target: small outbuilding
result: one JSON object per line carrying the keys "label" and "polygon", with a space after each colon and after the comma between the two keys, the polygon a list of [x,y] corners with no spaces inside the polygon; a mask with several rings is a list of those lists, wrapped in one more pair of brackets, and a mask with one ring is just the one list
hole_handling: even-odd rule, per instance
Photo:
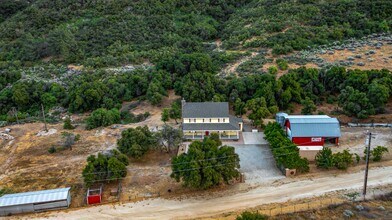
{"label": "small outbuilding", "polygon": [[61,209],[68,208],[71,202],[70,187],[66,188],[61,188],[49,190],[36,191],[32,192],[17,193],[13,194],[7,194],[1,197],[0,198],[0,216],[6,216],[16,214],[32,212],[39,212],[49,210]]}
{"label": "small outbuilding", "polygon": [[89,205],[94,204],[98,204],[102,202],[102,184],[100,187],[96,188],[88,188],[87,193],[87,204]]}

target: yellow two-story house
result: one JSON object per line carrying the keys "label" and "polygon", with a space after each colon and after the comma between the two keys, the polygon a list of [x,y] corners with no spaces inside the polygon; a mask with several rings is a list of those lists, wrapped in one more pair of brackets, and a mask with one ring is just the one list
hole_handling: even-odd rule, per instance
{"label": "yellow two-story house", "polygon": [[238,140],[243,127],[242,119],[233,116],[229,114],[229,106],[227,102],[187,102],[184,100],[182,100],[182,126],[183,134],[185,139],[205,139],[203,138],[210,135],[213,133],[217,133],[221,139]]}

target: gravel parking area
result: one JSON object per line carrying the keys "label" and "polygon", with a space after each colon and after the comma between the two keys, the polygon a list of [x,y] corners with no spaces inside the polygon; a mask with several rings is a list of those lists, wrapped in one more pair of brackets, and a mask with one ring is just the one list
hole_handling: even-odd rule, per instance
{"label": "gravel parking area", "polygon": [[244,144],[268,144],[268,143],[264,138],[264,133],[262,132],[243,132],[242,134],[243,136]]}
{"label": "gravel parking area", "polygon": [[251,184],[256,184],[266,182],[273,180],[284,178],[283,174],[280,171],[276,166],[276,164],[268,145],[259,145],[249,144],[247,145],[233,145],[237,154],[239,155],[240,159],[240,171],[245,174],[245,182]]}

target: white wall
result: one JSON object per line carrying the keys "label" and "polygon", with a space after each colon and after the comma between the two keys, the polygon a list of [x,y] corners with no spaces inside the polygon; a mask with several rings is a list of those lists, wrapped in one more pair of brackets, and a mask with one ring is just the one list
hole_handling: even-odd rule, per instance
{"label": "white wall", "polygon": [[[183,123],[231,123],[230,122],[228,117],[226,118],[204,118],[204,120],[203,122],[203,118],[185,118],[183,119]],[[211,121],[209,120],[211,119]],[[190,119],[190,122],[189,121]]]}

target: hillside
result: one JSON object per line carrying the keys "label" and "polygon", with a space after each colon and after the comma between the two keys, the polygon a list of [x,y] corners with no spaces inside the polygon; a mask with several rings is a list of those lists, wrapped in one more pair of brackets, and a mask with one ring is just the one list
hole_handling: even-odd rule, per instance
{"label": "hillside", "polygon": [[[177,94],[190,101],[230,101],[237,115],[242,115],[246,109],[250,118],[269,117],[279,110],[295,111],[295,104],[304,105],[305,98],[311,113],[316,113],[312,104],[320,105],[326,102],[342,108],[337,112],[357,117],[365,118],[373,114],[385,112],[384,106],[392,93],[390,82],[390,51],[392,17],[391,1],[345,1],[341,0],[327,1],[259,1],[255,0],[229,1],[143,1],[105,1],[101,0],[59,1],[40,0],[15,2],[7,0],[0,8],[4,13],[0,20],[0,121],[14,122],[18,119],[37,120],[42,103],[46,111],[65,108],[71,113],[91,111],[100,108],[120,108],[122,102],[134,99],[145,99],[158,106],[169,89],[174,89]],[[334,58],[318,56],[316,52],[304,52],[315,55],[304,57],[303,51],[347,39],[358,39],[373,33],[384,33],[383,46],[375,59],[366,55],[368,60],[381,60],[386,63],[382,65],[369,65],[360,72],[339,73],[347,70],[332,69],[330,64],[347,67],[347,62],[339,62],[346,57]],[[366,99],[355,106],[344,106],[343,102],[348,99],[342,96],[338,104],[340,92],[348,86],[352,87],[352,104],[360,97]],[[362,85],[344,81],[354,75],[362,75]],[[335,82],[327,83],[326,70],[338,78]],[[370,103],[370,94],[380,94],[379,102]],[[320,70],[299,70],[301,66],[322,68]],[[283,74],[295,75],[299,72],[305,74],[278,79]],[[363,66],[361,59],[358,63],[350,62],[354,68]],[[319,87],[311,91],[306,91],[300,86]],[[229,69],[228,74],[217,74],[225,70]],[[324,58],[325,63],[313,63]],[[386,69],[375,73],[373,69]],[[308,84],[310,78],[314,81],[313,85]],[[353,57],[358,54],[346,53]],[[268,91],[262,87],[273,88]],[[288,53],[287,57],[279,55]],[[373,85],[370,93],[369,85]]]}

